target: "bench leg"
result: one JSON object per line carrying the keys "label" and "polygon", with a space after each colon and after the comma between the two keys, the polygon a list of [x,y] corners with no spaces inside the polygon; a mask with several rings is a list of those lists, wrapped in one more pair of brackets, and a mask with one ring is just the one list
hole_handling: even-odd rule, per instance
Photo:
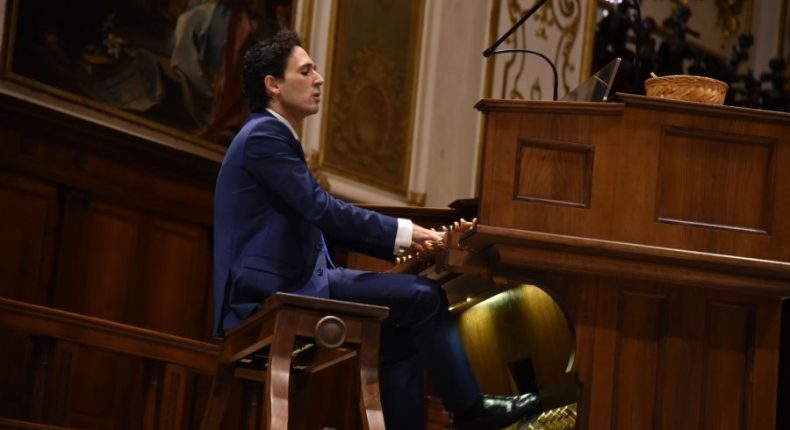
{"label": "bench leg", "polygon": [[384,430],[385,427],[381,403],[378,370],[379,359],[378,355],[380,328],[379,323],[370,321],[362,321],[362,339],[359,347],[360,387],[360,405],[361,419],[364,430]]}
{"label": "bench leg", "polygon": [[267,373],[264,404],[266,417],[261,428],[267,430],[284,430],[288,428],[288,420],[289,406],[288,402],[291,361],[295,335],[299,319],[298,315],[287,311],[280,311],[276,317],[274,332],[270,349],[269,363]]}

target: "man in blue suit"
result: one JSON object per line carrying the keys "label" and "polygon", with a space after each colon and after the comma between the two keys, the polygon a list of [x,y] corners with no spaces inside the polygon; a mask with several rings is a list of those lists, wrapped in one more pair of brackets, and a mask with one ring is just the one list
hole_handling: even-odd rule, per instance
{"label": "man in blue suit", "polygon": [[306,117],[318,112],[323,79],[294,32],[284,31],[250,49],[244,57],[244,86],[253,112],[228,149],[219,174],[215,191],[214,246],[215,270],[215,335],[220,336],[252,314],[263,300],[278,291],[386,306],[391,312],[382,329],[380,382],[385,421],[389,430],[425,428],[423,373],[427,369],[447,410],[454,412],[458,429],[490,429],[504,427],[537,410],[539,401],[535,394],[505,397],[481,396],[454,324],[450,321],[447,300],[442,289],[432,281],[415,275],[363,272],[328,266],[324,236],[341,246],[391,260],[401,250],[422,250],[442,240],[442,235],[403,219],[398,219],[356,207],[333,197],[319,186],[308,169],[297,133]]}

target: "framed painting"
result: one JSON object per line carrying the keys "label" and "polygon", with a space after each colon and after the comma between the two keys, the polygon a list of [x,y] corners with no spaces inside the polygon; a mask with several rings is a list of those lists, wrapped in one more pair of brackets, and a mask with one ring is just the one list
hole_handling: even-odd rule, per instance
{"label": "framed painting", "polygon": [[0,0],[4,20],[2,78],[55,96],[170,135],[215,146],[219,149],[228,144],[248,113],[242,90],[241,58],[248,45],[275,33],[278,29],[293,27],[295,0],[81,0],[77,2],[58,0]]}

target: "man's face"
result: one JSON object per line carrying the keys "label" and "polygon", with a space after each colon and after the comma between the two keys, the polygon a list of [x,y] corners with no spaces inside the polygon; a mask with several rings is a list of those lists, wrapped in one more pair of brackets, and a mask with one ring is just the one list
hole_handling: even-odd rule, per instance
{"label": "man's face", "polygon": [[317,71],[314,62],[302,47],[296,46],[292,51],[287,61],[286,68],[282,79],[274,79],[266,83],[272,97],[272,107],[282,109],[281,115],[295,119],[301,119],[318,112],[320,103],[320,87],[324,82],[323,78]]}

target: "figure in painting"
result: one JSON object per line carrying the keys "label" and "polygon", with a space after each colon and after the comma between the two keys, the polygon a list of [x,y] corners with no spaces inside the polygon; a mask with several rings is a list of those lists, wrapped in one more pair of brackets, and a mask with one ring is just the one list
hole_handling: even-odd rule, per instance
{"label": "figure in painting", "polygon": [[290,24],[292,0],[171,0],[167,1],[141,0],[88,0],[77,3],[30,0],[19,3],[15,12],[18,22],[12,66],[14,73],[58,89],[87,98],[214,142],[227,144],[248,114],[241,90],[240,54],[253,42],[268,36]]}

